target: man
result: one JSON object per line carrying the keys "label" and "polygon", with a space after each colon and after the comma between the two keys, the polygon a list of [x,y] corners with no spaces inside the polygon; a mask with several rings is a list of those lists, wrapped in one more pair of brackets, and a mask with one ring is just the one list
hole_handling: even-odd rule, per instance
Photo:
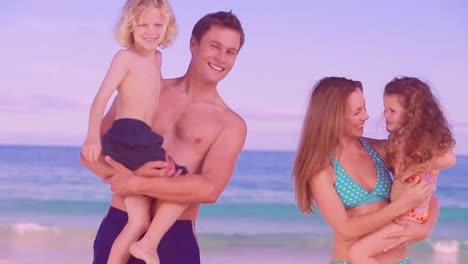
{"label": "man", "polygon": [[[244,144],[247,130],[244,120],[227,106],[217,92],[217,84],[229,73],[244,42],[244,33],[240,22],[232,12],[218,12],[207,15],[198,21],[193,29],[190,42],[191,60],[186,74],[181,77],[162,81],[159,109],[151,129],[164,137],[163,148],[180,164],[187,168],[191,174],[179,177],[180,171],[175,173],[174,162],[169,158],[168,162],[158,161],[150,162],[133,172],[108,157],[96,163],[91,163],[80,157],[81,164],[103,178],[104,182],[111,184],[113,195],[109,212],[103,221],[96,237],[94,248],[94,264],[106,263],[113,242],[127,221],[127,216],[122,197],[135,194],[145,195],[172,202],[191,204],[163,238],[158,248],[161,264],[182,264],[200,263],[199,251],[192,227],[193,222],[197,219],[200,203],[214,203],[226,186],[232,175],[237,158]],[[115,102],[105,117],[102,124],[102,135],[109,129],[115,116]],[[128,263],[143,263],[132,257]]]}

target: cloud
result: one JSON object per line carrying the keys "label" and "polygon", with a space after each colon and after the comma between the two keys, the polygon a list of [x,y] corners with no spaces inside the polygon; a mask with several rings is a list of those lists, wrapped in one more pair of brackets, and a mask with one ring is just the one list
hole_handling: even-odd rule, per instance
{"label": "cloud", "polygon": [[22,113],[32,112],[36,113],[38,112],[61,111],[81,111],[89,109],[89,102],[84,100],[80,98],[75,98],[55,96],[40,94],[24,95],[20,96],[16,95],[15,96],[6,94],[0,97],[0,112],[17,112]]}
{"label": "cloud", "polygon": [[52,132],[46,131],[47,132],[42,131],[38,132],[14,132],[12,133],[0,132],[0,144],[9,145],[31,145],[54,146],[79,146],[82,144],[84,136],[83,135],[84,133],[79,134],[73,131],[69,133],[61,133],[53,131]]}
{"label": "cloud", "polygon": [[452,127],[456,133],[467,133],[468,135],[468,122],[453,122],[453,126]]}
{"label": "cloud", "polygon": [[462,154],[467,155],[468,153],[468,122],[454,122],[453,128],[453,132],[455,137],[456,142],[455,151],[458,154]]}
{"label": "cloud", "polygon": [[269,120],[276,120],[274,121],[283,120],[303,120],[305,112],[301,112],[293,109],[272,109],[274,110],[266,109],[240,109],[239,112],[243,118],[249,119],[262,120],[264,121]]}
{"label": "cloud", "polygon": [[[248,125],[248,132],[246,144],[246,149],[275,150],[295,150],[299,140],[303,122],[304,113],[290,109],[276,110],[244,110],[238,111],[244,118]],[[468,154],[468,122],[458,122],[454,121],[453,130],[457,143],[455,150],[456,154]],[[374,138],[385,139],[388,135],[385,126],[385,120],[381,117],[375,117],[369,119],[366,123],[364,136]]]}
{"label": "cloud", "polygon": [[[109,28],[113,25],[114,21],[105,18],[105,16],[96,16],[91,12],[87,12],[88,7],[76,3],[75,7],[68,1],[56,1],[56,3],[36,3],[39,1],[28,1],[29,3],[22,3],[26,5],[23,9],[19,4],[11,7],[8,13],[4,12],[0,12],[0,14],[4,13],[7,24],[12,25],[5,28],[6,34],[11,34],[18,35],[18,32],[31,38],[33,35],[36,40],[41,39],[49,39],[69,37],[73,40],[77,41],[77,35],[80,38],[87,37],[91,38],[104,34],[109,35]],[[106,13],[111,11],[103,11]],[[52,9],[50,5],[54,6]]]}

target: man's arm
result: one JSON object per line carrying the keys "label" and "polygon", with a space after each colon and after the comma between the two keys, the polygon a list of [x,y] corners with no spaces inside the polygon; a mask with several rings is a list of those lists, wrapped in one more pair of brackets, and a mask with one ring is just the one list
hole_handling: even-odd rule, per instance
{"label": "man's arm", "polygon": [[111,184],[111,188],[114,193],[120,196],[124,196],[132,194],[139,194],[154,197],[173,202],[182,203],[212,203],[216,201],[227,185],[232,175],[239,154],[245,142],[247,128],[245,123],[240,117],[236,116],[230,120],[227,121],[221,133],[208,151],[203,162],[200,174],[189,174],[179,177],[135,177],[133,173],[120,164],[109,159],[109,163],[117,172],[106,180],[106,182]]}

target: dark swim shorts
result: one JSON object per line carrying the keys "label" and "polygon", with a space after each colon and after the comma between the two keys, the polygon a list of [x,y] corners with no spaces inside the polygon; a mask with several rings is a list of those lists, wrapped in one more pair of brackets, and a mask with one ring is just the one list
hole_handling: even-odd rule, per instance
{"label": "dark swim shorts", "polygon": [[[152,132],[151,127],[144,122],[140,120],[128,118],[114,120],[110,130],[102,138],[102,151],[104,155],[108,155],[118,162],[122,164],[132,171],[150,161],[165,160],[166,156],[166,152],[162,147],[163,137],[156,133]],[[188,172],[186,168],[182,166],[176,165],[177,169],[181,169],[183,174],[187,174]]]}
{"label": "dark swim shorts", "polygon": [[[200,264],[200,256],[198,244],[193,229],[193,222],[189,220],[177,220],[163,237],[157,249],[161,264]],[[101,223],[94,242],[94,255],[93,264],[107,264],[108,257],[113,243],[128,221],[128,216],[126,212],[110,206],[108,213]],[[144,261],[135,258],[131,256],[127,264],[144,264]]]}

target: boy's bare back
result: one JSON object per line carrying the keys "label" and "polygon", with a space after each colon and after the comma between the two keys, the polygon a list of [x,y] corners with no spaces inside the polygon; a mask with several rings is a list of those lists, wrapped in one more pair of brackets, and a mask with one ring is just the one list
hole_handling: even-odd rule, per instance
{"label": "boy's bare back", "polygon": [[145,57],[130,49],[119,51],[124,59],[121,61],[126,63],[127,73],[117,89],[119,96],[117,108],[116,119],[125,118],[131,118],[141,120],[151,126],[153,120],[159,105],[159,97],[161,85],[161,65],[162,57],[160,52],[156,51],[154,56],[149,56]]}

